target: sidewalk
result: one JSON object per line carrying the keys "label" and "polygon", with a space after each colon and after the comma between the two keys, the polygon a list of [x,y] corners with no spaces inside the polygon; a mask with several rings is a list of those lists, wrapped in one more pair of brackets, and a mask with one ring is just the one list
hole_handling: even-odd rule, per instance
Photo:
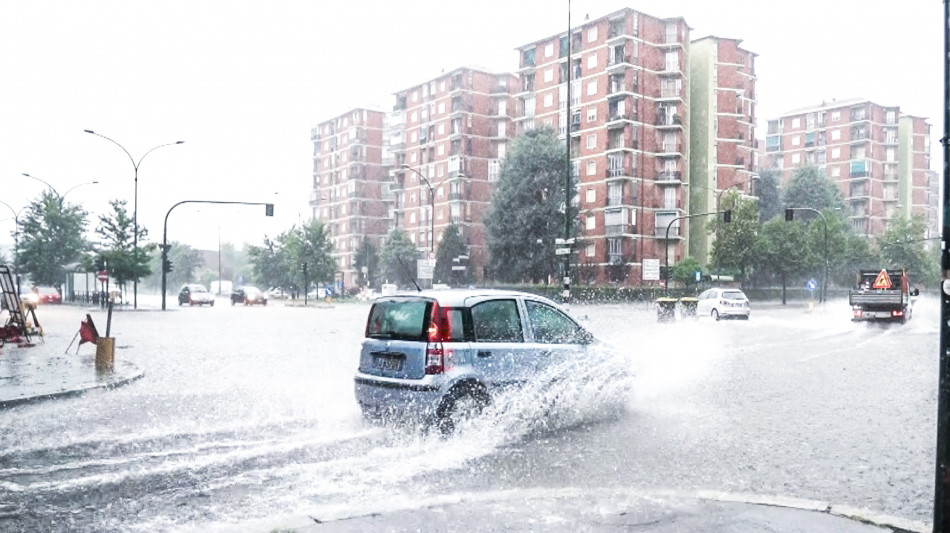
{"label": "sidewalk", "polygon": [[45,337],[35,336],[30,340],[36,345],[29,347],[20,347],[15,343],[7,343],[0,348],[0,409],[33,402],[83,394],[88,391],[118,387],[134,381],[144,376],[144,372],[130,362],[116,359],[113,371],[98,372],[95,367],[95,346],[84,344],[77,355],[78,338],[66,354],[64,351],[77,331],[84,312],[83,308],[75,306],[57,306],[41,314]]}

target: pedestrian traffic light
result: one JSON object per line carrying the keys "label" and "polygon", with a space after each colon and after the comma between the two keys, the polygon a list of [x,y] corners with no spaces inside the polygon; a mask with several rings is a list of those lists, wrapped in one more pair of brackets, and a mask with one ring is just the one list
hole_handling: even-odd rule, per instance
{"label": "pedestrian traffic light", "polygon": [[725,223],[731,223],[732,216],[731,209],[727,209],[723,214],[723,219]]}
{"label": "pedestrian traffic light", "polygon": [[791,222],[789,221],[793,221],[793,218],[794,210],[790,208],[786,208],[785,213],[785,220]]}

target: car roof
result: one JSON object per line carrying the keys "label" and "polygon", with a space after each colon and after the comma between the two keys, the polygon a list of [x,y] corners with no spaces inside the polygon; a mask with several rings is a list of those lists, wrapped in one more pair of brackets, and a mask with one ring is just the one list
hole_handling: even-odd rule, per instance
{"label": "car roof", "polygon": [[398,299],[417,299],[422,298],[436,300],[440,305],[449,307],[466,305],[466,300],[473,298],[494,298],[517,297],[533,299],[558,305],[547,298],[533,294],[520,291],[497,289],[429,289],[413,292],[401,292],[394,295],[377,297],[377,301],[382,301]]}

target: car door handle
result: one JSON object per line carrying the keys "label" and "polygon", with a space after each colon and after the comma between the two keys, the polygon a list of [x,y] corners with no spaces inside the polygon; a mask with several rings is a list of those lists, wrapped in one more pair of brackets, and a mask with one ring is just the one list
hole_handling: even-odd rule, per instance
{"label": "car door handle", "polygon": [[489,351],[478,351],[477,354],[477,356],[482,358],[487,357],[489,357],[493,354]]}

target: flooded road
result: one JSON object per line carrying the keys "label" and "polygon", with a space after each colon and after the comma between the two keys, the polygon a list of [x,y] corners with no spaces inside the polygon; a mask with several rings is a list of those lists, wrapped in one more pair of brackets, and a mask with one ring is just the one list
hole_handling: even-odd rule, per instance
{"label": "flooded road", "polygon": [[[0,411],[0,531],[269,531],[279,526],[281,517],[307,515],[323,520],[423,506],[431,498],[489,490],[583,488],[705,489],[822,499],[922,521],[930,521],[935,439],[938,306],[923,299],[914,319],[904,326],[880,327],[851,323],[847,304],[833,301],[809,314],[802,308],[755,307],[751,321],[717,322],[706,319],[659,325],[649,307],[626,305],[575,306],[572,311],[598,336],[616,347],[622,356],[609,355],[576,368],[586,379],[556,392],[557,408],[540,401],[548,391],[524,390],[502,397],[481,419],[448,440],[418,428],[377,427],[363,422],[353,396],[352,385],[368,304],[349,304],[307,309],[272,303],[266,307],[231,307],[224,298],[214,307],[115,313],[112,326],[117,360],[128,359],[145,371],[145,378],[123,388]],[[67,344],[85,310],[63,306],[45,314],[46,343]],[[628,365],[637,371],[630,390],[610,378]]]}

